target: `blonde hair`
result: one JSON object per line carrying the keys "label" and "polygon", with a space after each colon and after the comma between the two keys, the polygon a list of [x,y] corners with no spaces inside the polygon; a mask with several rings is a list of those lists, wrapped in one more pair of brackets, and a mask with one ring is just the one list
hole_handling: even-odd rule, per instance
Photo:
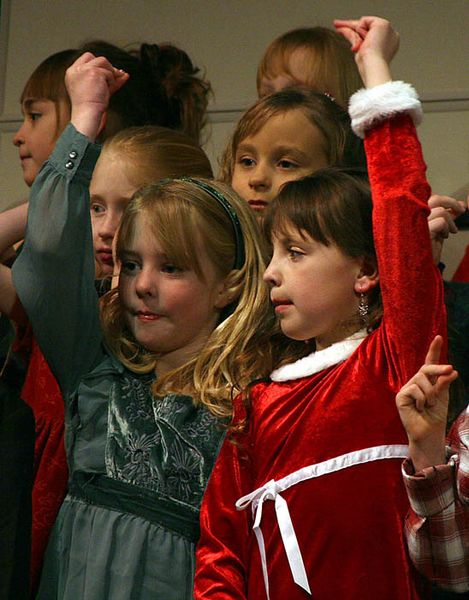
{"label": "blonde hair", "polygon": [[119,157],[124,157],[127,165],[126,174],[128,178],[137,188],[157,181],[163,178],[175,178],[185,176],[195,176],[209,179],[213,177],[212,169],[207,155],[193,139],[182,133],[167,128],[155,126],[145,126],[127,128],[106,141],[103,146],[103,153],[116,153]]}
{"label": "blonde hair", "polygon": [[[245,389],[252,380],[265,370],[265,349],[258,340],[265,337],[274,325],[274,315],[270,308],[267,288],[262,278],[265,267],[264,250],[255,218],[249,206],[227,186],[203,180],[171,180],[148,186],[138,191],[127,208],[121,222],[117,240],[117,257],[122,256],[132,239],[139,215],[143,215],[165,253],[180,267],[192,269],[203,280],[203,273],[197,257],[197,250],[202,242],[218,274],[226,280],[231,304],[220,314],[220,321],[208,338],[203,348],[183,366],[168,373],[154,384],[154,393],[160,396],[169,392],[191,394],[196,404],[202,404],[218,417],[231,417],[231,396],[235,391]],[[107,343],[118,358],[126,367],[135,372],[150,372],[158,369],[158,355],[147,351],[136,342],[126,324],[117,288],[103,298],[102,320]],[[244,248],[244,262],[240,268],[233,268],[238,250],[233,222],[222,202],[216,199],[217,194],[222,196],[234,212],[239,222]],[[203,189],[201,185],[214,190],[213,194]]]}
{"label": "blonde hair", "polygon": [[299,50],[304,54],[304,62],[308,65],[304,72],[304,78],[298,83],[307,86],[315,91],[330,94],[343,108],[347,109],[349,99],[352,94],[363,86],[349,43],[339,34],[335,31],[324,27],[317,26],[312,28],[301,28],[290,31],[273,40],[266,50],[257,70],[257,87],[259,96],[262,78],[272,79],[280,75],[285,74],[292,76],[289,65],[292,55]]}
{"label": "blonde hair", "polygon": [[221,162],[220,180],[230,184],[232,180],[238,146],[248,137],[256,135],[267,122],[271,118],[290,111],[300,109],[312,125],[321,133],[325,143],[322,149],[329,164],[353,167],[366,170],[366,158],[362,140],[355,136],[351,128],[349,114],[336,103],[324,94],[319,94],[305,88],[289,88],[260,99],[244,113],[240,119],[224,152]]}

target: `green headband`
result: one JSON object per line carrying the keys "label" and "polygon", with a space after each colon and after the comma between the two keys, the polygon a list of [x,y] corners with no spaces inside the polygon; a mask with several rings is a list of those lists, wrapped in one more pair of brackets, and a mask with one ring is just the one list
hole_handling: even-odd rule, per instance
{"label": "green headband", "polygon": [[180,181],[190,182],[207,193],[217,201],[223,208],[229,217],[232,224],[235,236],[235,244],[236,250],[235,261],[233,267],[235,269],[241,269],[245,261],[245,253],[243,233],[237,213],[225,196],[216,189],[203,181],[189,177],[181,177]]}

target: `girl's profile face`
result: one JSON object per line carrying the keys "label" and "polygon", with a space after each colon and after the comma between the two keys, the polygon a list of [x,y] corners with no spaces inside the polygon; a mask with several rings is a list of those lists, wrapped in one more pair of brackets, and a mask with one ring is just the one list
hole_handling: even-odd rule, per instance
{"label": "girl's profile face", "polygon": [[287,337],[297,340],[307,340],[315,337],[317,349],[321,349],[344,339],[359,329],[360,323],[358,318],[358,294],[362,289],[362,259],[348,257],[335,243],[328,246],[316,241],[306,233],[302,235],[293,225],[273,236],[273,255],[264,275],[264,280],[271,285],[271,299],[282,330]]}
{"label": "girl's profile face", "polygon": [[162,365],[170,365],[175,368],[185,364],[204,344],[216,325],[219,317],[219,309],[223,307],[222,297],[224,290],[224,281],[216,272],[202,244],[200,244],[198,255],[204,278],[202,279],[191,269],[178,265],[167,255],[149,226],[145,222],[145,215],[139,215],[136,221],[132,242],[120,257],[119,293],[127,324],[135,339],[145,348],[160,355],[159,372],[163,369]]}
{"label": "girl's profile face", "polygon": [[112,276],[114,268],[113,253],[112,249],[113,241],[125,208],[138,187],[127,176],[128,163],[111,150],[105,149],[98,160],[93,174],[90,186],[90,208],[95,258],[99,277]]}
{"label": "girl's profile face", "polygon": [[22,105],[23,122],[13,138],[13,143],[18,147],[20,159],[23,171],[23,177],[26,184],[31,187],[37,174],[54,149],[57,138],[69,117],[64,113],[69,111],[62,104],[58,115],[55,103],[51,100],[30,98],[25,100]]}
{"label": "girl's profile face", "polygon": [[325,141],[321,132],[306,117],[302,109],[298,108],[271,117],[257,133],[242,140],[236,150],[231,186],[236,192],[249,203],[252,209],[261,215],[263,211],[276,196],[284,183],[298,179],[328,165],[325,149]]}

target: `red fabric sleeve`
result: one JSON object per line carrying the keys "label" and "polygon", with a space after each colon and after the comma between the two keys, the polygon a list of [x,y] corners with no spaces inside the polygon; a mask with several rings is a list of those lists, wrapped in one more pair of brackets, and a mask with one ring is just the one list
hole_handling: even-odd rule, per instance
{"label": "red fabric sleeve", "polygon": [[431,341],[438,332],[446,338],[446,316],[442,278],[433,261],[427,218],[429,212],[428,201],[431,191],[425,177],[426,167],[423,158],[421,148],[412,119],[407,114],[400,114],[367,131],[365,142],[369,174],[373,197],[373,220],[374,236],[384,313],[382,324],[385,332],[383,341],[390,370],[391,383],[397,391],[415,374],[423,363]]}
{"label": "red fabric sleeve", "polygon": [[[194,599],[239,600],[247,598],[247,581],[248,549],[252,537],[249,525],[250,515],[247,510],[237,511],[235,504],[240,497],[252,491],[250,472],[249,433],[232,435],[228,434],[216,463],[203,500],[200,517],[201,533],[196,555],[196,573],[194,587]],[[244,417],[244,410],[241,406],[241,402],[236,401],[235,423]]]}

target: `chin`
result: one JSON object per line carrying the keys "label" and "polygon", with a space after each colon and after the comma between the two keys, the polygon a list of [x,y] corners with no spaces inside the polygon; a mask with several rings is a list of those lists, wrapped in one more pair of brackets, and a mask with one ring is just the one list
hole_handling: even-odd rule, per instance
{"label": "chin", "polygon": [[113,267],[110,266],[102,263],[96,260],[96,278],[99,279],[104,279],[110,277],[112,277],[113,273]]}

